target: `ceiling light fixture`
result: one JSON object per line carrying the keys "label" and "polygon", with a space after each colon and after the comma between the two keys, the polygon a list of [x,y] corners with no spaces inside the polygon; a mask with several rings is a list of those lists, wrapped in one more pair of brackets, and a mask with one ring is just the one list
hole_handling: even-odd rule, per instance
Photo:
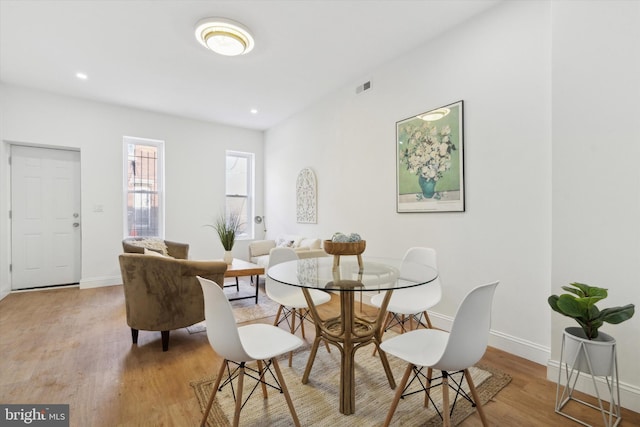
{"label": "ceiling light fixture", "polygon": [[449,114],[450,110],[451,109],[445,108],[441,108],[439,109],[433,110],[423,115],[417,117],[425,121],[435,121],[440,119],[444,117]]}
{"label": "ceiling light fixture", "polygon": [[88,78],[88,76],[84,73],[78,72],[77,74],[76,72],[76,77],[79,79],[83,80],[87,80]]}
{"label": "ceiling light fixture", "polygon": [[219,18],[206,18],[198,22],[196,27],[195,36],[200,43],[207,48],[219,54],[227,56],[234,56],[246,54],[252,50],[254,46],[254,42],[253,38],[246,27],[239,23],[225,18]]}

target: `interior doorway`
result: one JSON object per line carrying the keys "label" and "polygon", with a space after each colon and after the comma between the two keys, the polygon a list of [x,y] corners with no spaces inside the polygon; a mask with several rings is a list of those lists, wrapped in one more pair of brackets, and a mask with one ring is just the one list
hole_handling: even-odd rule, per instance
{"label": "interior doorway", "polygon": [[19,290],[79,283],[81,276],[81,232],[80,199],[80,151],[11,145],[11,290]]}

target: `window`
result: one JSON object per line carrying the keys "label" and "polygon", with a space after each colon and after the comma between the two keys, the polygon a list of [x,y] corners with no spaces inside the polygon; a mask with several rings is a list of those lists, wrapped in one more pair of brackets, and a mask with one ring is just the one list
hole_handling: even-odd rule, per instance
{"label": "window", "polygon": [[240,215],[240,223],[243,225],[238,236],[241,239],[250,239],[254,238],[253,215],[254,185],[254,154],[241,152],[227,151],[226,156],[226,197],[225,204],[226,214],[236,213]]}
{"label": "window", "polygon": [[124,168],[125,228],[124,233],[125,237],[136,237],[134,236],[164,238],[164,170],[163,154],[164,142],[155,140],[129,137],[124,137]]}

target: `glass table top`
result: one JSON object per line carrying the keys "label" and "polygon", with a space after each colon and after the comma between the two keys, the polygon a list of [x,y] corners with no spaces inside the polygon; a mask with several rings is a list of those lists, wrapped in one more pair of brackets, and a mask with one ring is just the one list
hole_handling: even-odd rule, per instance
{"label": "glass table top", "polygon": [[358,264],[357,259],[352,256],[342,256],[339,265],[335,270],[333,267],[334,257],[327,257],[311,258],[285,262],[271,267],[267,271],[267,276],[275,281],[292,286],[340,291],[355,291],[372,290],[379,291],[405,288],[427,284],[437,278],[438,274],[437,270],[425,265],[396,259],[364,257],[362,269]]}

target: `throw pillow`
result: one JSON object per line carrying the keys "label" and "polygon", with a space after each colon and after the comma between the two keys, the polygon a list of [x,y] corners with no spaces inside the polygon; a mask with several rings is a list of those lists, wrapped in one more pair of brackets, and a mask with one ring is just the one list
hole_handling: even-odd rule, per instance
{"label": "throw pillow", "polygon": [[167,258],[174,258],[168,255],[163,255],[163,254],[151,249],[145,248],[144,249],[144,254],[147,255],[158,257]]}
{"label": "throw pillow", "polygon": [[282,238],[278,238],[276,242],[276,246],[279,247],[289,247],[289,248],[293,247],[294,243],[294,241],[293,240],[289,240]]}
{"label": "throw pillow", "polygon": [[164,255],[168,255],[168,249],[164,241],[160,239],[148,238],[149,239],[131,240],[129,243],[135,246],[139,246],[145,248],[152,249]]}

